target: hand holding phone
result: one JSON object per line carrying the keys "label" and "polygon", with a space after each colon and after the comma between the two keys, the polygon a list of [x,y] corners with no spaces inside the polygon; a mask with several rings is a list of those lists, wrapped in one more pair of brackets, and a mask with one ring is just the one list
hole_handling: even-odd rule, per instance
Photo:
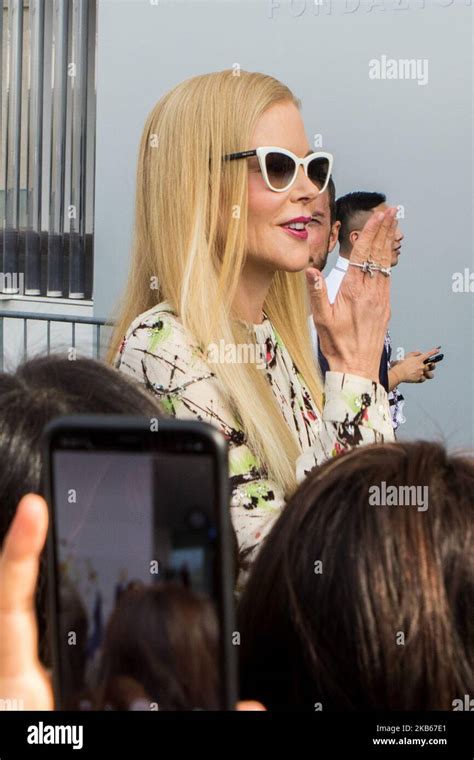
{"label": "hand holding phone", "polygon": [[53,628],[53,674],[57,709],[130,709],[169,710],[210,709],[233,710],[237,701],[236,649],[231,640],[235,629],[233,600],[234,578],[234,548],[229,508],[228,452],[225,438],[212,426],[202,422],[160,419],[156,430],[147,419],[107,416],[64,417],[48,425],[45,458],[48,476],[47,491],[50,508],[49,575]]}
{"label": "hand holding phone", "polygon": [[444,356],[444,354],[440,353],[441,354],[436,354],[431,356],[426,359],[422,362],[426,365],[429,364],[435,364],[443,360]]}

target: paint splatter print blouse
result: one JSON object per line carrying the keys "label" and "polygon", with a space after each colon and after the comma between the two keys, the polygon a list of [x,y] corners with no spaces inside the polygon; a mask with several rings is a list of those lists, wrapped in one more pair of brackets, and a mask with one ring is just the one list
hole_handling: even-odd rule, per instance
{"label": "paint splatter print blouse", "polygon": [[[214,373],[204,354],[166,301],[135,318],[123,340],[115,366],[144,384],[157,398],[165,410],[173,417],[201,420],[217,426],[226,437],[229,447],[229,467],[231,482],[231,514],[238,541],[242,575],[244,577],[261,544],[284,505],[284,497],[279,487],[268,478],[265,469],[246,444],[245,432],[238,423]],[[394,438],[386,392],[381,385],[361,377],[330,371],[326,374],[324,408],[321,416],[281,339],[267,316],[262,323],[251,325],[265,361],[264,369],[287,422],[300,444],[302,453],[296,464],[296,478],[300,482],[314,466],[355,446]]]}

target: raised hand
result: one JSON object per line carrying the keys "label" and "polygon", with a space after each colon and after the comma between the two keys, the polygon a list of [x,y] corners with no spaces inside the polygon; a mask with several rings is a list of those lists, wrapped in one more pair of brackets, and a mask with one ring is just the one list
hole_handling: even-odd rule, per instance
{"label": "raised hand", "polygon": [[390,268],[391,253],[396,227],[396,208],[391,208],[383,212],[374,212],[368,220],[352,250],[349,266],[334,303],[330,304],[324,279],[320,272],[312,267],[306,270],[313,316],[322,351],[327,359],[331,370],[350,373],[378,381],[381,355],[390,314],[390,277],[376,270],[372,275],[358,266],[369,260],[384,268]]}

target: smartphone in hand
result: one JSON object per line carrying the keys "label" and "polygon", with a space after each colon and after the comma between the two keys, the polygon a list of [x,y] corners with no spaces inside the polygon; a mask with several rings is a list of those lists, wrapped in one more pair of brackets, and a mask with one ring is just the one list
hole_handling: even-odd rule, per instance
{"label": "smartphone in hand", "polygon": [[50,509],[49,562],[54,687],[57,709],[147,709],[151,710],[234,709],[237,699],[236,657],[232,639],[235,628],[233,595],[236,554],[229,509],[228,451],[224,436],[207,423],[169,419],[152,420],[121,416],[81,416],[60,418],[50,424],[46,431],[47,496]]}
{"label": "smartphone in hand", "polygon": [[429,357],[423,361],[424,364],[437,363],[443,360],[444,356],[445,355],[440,353],[440,354],[433,355]]}

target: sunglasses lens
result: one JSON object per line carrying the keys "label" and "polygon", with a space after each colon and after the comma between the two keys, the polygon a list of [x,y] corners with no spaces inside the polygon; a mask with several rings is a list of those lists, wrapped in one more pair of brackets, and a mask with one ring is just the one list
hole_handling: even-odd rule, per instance
{"label": "sunglasses lens", "polygon": [[295,170],[295,163],[292,158],[281,153],[275,152],[271,152],[266,155],[266,168],[269,181],[272,186],[277,189],[282,189],[289,185],[294,176]]}
{"label": "sunglasses lens", "polygon": [[329,169],[329,159],[321,157],[312,160],[308,166],[308,178],[320,189],[324,186],[328,177]]}

